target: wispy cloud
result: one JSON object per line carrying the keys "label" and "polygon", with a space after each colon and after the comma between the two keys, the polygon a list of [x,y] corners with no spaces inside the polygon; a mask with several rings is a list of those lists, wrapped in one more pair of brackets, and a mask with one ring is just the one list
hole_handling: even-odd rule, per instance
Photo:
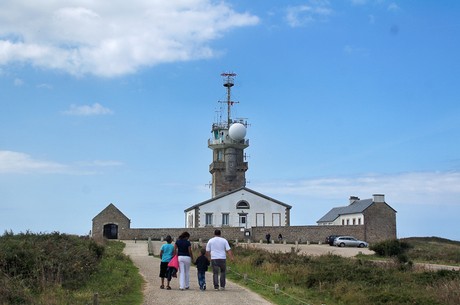
{"label": "wispy cloud", "polygon": [[69,171],[70,168],[68,166],[58,163],[50,161],[38,160],[33,158],[29,155],[24,153],[9,151],[0,151],[0,173],[61,173]]}
{"label": "wispy cloud", "polygon": [[82,116],[106,115],[114,114],[112,113],[114,112],[110,109],[105,107],[98,103],[94,103],[93,105],[82,105],[80,106],[72,104],[68,110],[64,111],[63,110],[63,114],[69,115]]}
{"label": "wispy cloud", "polygon": [[43,83],[36,86],[36,87],[40,89],[53,89],[53,86],[49,84]]}
{"label": "wispy cloud", "polygon": [[369,55],[369,51],[367,49],[353,46],[349,45],[347,45],[344,47],[344,51],[345,53],[350,55],[355,54],[364,56],[368,56]]}
{"label": "wispy cloud", "polygon": [[371,194],[382,193],[388,195],[396,201],[415,204],[431,204],[436,203],[452,205],[460,205],[460,201],[458,199],[460,195],[460,172],[413,172],[390,175],[365,175],[354,177],[329,177],[316,179],[297,181],[278,181],[274,183],[264,184],[260,184],[256,186],[259,191],[266,192],[272,194],[287,194],[299,196],[303,196],[307,198],[342,198],[344,202],[349,196],[354,195],[366,198],[370,198]]}
{"label": "wispy cloud", "polygon": [[37,159],[25,153],[10,151],[0,151],[0,174],[58,174],[81,175],[85,175],[98,174],[100,168],[118,167],[123,165],[122,162],[111,160],[98,160],[81,162],[77,162],[74,164],[64,164],[57,162]]}
{"label": "wispy cloud", "polygon": [[25,82],[21,79],[18,78],[14,79],[14,85],[18,87],[22,86],[24,83]]}
{"label": "wispy cloud", "polygon": [[329,17],[333,12],[328,1],[312,0],[308,2],[308,4],[296,6],[291,6],[286,9],[286,19],[288,24],[292,27],[300,27],[305,26],[313,22],[322,21],[327,21]]}
{"label": "wispy cloud", "polygon": [[389,4],[387,9],[390,11],[391,11],[395,12],[400,10],[400,8],[397,4],[393,2],[394,3],[391,3]]}
{"label": "wispy cloud", "polygon": [[177,61],[188,61],[216,56],[216,52],[209,46],[210,42],[221,37],[228,31],[235,28],[256,25],[260,20],[252,14],[235,12],[226,2],[207,0],[181,1],[156,1],[134,0],[127,2],[62,1],[44,0],[37,2],[26,0],[3,0],[0,24],[0,66],[16,62],[30,63],[41,68],[62,70],[77,76],[89,74],[106,77],[112,77],[136,72],[139,68]]}

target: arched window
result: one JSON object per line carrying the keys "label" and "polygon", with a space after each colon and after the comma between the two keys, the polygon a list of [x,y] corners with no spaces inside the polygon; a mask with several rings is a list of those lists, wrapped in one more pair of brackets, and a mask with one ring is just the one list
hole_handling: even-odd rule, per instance
{"label": "arched window", "polygon": [[248,202],[243,200],[239,201],[236,205],[236,209],[249,209],[250,207]]}

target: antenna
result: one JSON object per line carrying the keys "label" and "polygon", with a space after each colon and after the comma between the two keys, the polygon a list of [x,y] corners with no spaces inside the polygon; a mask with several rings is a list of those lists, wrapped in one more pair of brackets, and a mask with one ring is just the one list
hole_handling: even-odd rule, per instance
{"label": "antenna", "polygon": [[227,101],[224,103],[227,103],[227,122],[229,128],[232,122],[231,119],[231,107],[234,103],[238,103],[231,100],[231,89],[234,85],[234,79],[237,73],[233,73],[229,72],[230,73],[222,73],[221,75],[223,78],[224,83],[223,86],[227,88]]}

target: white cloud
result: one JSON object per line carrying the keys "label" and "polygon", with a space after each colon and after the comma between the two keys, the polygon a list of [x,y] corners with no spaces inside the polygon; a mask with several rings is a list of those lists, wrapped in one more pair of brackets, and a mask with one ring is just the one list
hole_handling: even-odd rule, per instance
{"label": "white cloud", "polygon": [[333,12],[328,1],[314,0],[309,0],[308,4],[288,7],[286,11],[286,19],[288,23],[291,27],[299,27],[304,26],[310,23],[318,21],[327,21],[328,18]]}
{"label": "white cloud", "polygon": [[334,177],[291,182],[282,182],[278,181],[274,183],[257,185],[256,189],[264,193],[300,196],[310,198],[337,198],[346,204],[346,199],[350,196],[358,196],[362,198],[369,198],[374,194],[385,194],[394,201],[411,204],[427,204],[460,205],[460,201],[458,199],[460,195],[460,172],[415,172],[411,173],[404,173],[392,175],[365,175],[357,177]]}
{"label": "white cloud", "polygon": [[63,114],[69,115],[82,116],[103,115],[113,114],[113,112],[111,109],[104,107],[100,104],[99,103],[95,103],[92,105],[84,105],[78,106],[73,104],[71,105],[69,110],[64,111]]}
{"label": "white cloud", "polygon": [[39,160],[25,153],[10,151],[0,151],[0,174],[59,174],[82,175],[91,175],[100,173],[97,170],[101,168],[116,167],[123,166],[122,162],[111,160],[101,160],[78,162],[74,165],[68,165],[51,161]]}
{"label": "white cloud", "polygon": [[69,167],[65,165],[54,162],[48,161],[38,160],[34,159],[29,155],[22,153],[10,151],[0,151],[0,173],[62,173],[68,171]]}
{"label": "white cloud", "polygon": [[213,40],[220,38],[225,32],[234,28],[254,25],[260,22],[258,18],[248,13],[238,13],[225,3],[208,0],[168,1],[135,0],[129,1],[96,1],[74,0],[65,1],[43,0],[39,2],[24,0],[2,0],[0,14],[0,65],[6,65],[15,62],[25,62],[41,68],[62,70],[77,76],[91,74],[99,76],[110,77],[132,73],[141,68],[169,62],[201,59],[215,56],[215,51],[210,48],[209,43]]}

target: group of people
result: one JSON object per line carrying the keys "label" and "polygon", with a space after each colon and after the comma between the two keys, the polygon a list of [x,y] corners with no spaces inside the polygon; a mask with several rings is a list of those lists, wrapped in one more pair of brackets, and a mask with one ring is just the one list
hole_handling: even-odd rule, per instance
{"label": "group of people", "polygon": [[[177,271],[179,274],[179,286],[180,290],[190,289],[190,269],[192,262],[197,266],[197,273],[199,286],[202,291],[206,290],[206,283],[205,274],[210,264],[213,272],[213,284],[215,290],[224,290],[226,283],[226,258],[228,253],[230,259],[234,259],[231,249],[227,240],[221,236],[221,231],[217,229],[214,233],[214,237],[207,242],[206,247],[200,250],[200,256],[194,260],[191,244],[189,240],[190,236],[189,232],[183,232],[172,246],[172,239],[169,235],[165,238],[166,244],[163,244],[160,250],[160,259],[161,257],[160,267],[161,289],[166,289],[171,290],[170,283],[173,277],[177,277]],[[175,259],[177,259],[178,264],[174,264]],[[165,278],[168,284],[165,287]]]}

